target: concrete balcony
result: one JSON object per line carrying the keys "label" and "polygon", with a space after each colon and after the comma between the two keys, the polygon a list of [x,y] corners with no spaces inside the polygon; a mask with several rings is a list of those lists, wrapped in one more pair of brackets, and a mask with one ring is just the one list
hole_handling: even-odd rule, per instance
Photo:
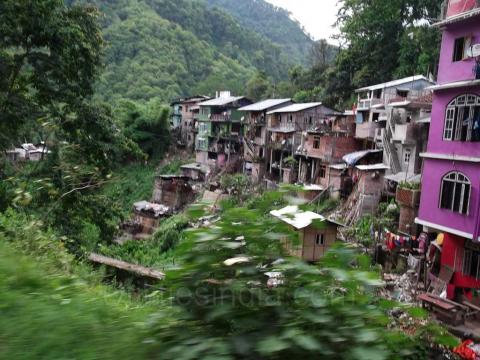
{"label": "concrete balcony", "polygon": [[295,124],[289,124],[285,125],[281,125],[273,127],[268,128],[268,131],[275,133],[292,133],[296,131],[295,126]]}
{"label": "concrete balcony", "polygon": [[357,124],[355,137],[359,139],[367,139],[374,140],[376,132],[376,129],[380,128],[380,124],[373,122],[366,122],[362,124]]}
{"label": "concrete balcony", "polygon": [[359,111],[365,111],[370,110],[370,108],[374,105],[378,105],[383,103],[383,100],[381,99],[374,98],[372,99],[360,99],[357,109]]}
{"label": "concrete balcony", "polygon": [[397,142],[401,142],[403,144],[413,142],[415,141],[415,125],[413,124],[396,124],[393,133],[392,140]]}

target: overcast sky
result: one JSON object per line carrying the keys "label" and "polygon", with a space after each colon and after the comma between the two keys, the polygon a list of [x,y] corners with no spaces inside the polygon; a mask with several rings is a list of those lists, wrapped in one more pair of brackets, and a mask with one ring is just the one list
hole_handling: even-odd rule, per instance
{"label": "overcast sky", "polygon": [[326,38],[330,43],[335,43],[335,41],[329,38],[338,31],[331,26],[336,22],[337,6],[337,0],[265,0],[268,2],[288,10],[292,13],[293,17],[299,21],[307,31],[307,32],[311,34],[315,40]]}

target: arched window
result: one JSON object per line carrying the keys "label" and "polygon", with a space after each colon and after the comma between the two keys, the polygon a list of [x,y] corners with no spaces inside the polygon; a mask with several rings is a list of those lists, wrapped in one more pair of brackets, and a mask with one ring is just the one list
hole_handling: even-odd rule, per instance
{"label": "arched window", "polygon": [[470,181],[466,176],[459,172],[451,172],[443,177],[442,182],[440,204],[440,208],[450,210],[462,214],[468,214],[469,212],[470,197],[471,191],[471,185]]}
{"label": "arched window", "polygon": [[447,141],[480,141],[480,96],[470,94],[459,96],[449,103],[446,110],[445,122],[443,139]]}

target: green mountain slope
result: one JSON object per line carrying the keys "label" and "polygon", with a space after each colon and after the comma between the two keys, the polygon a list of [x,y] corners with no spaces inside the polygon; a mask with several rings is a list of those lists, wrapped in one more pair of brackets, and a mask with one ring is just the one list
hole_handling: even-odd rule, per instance
{"label": "green mountain slope", "polygon": [[279,8],[263,0],[204,0],[210,6],[224,9],[237,19],[243,27],[256,31],[280,46],[292,61],[299,63],[305,63],[308,55],[313,44],[313,40],[307,35],[300,24],[291,18],[289,12],[281,8]]}
{"label": "green mountain slope", "polygon": [[107,43],[105,54],[105,68],[97,87],[98,96],[104,100],[115,102],[122,99],[145,101],[157,96],[163,101],[168,101],[175,97],[194,93],[213,94],[215,90],[228,89],[238,94],[244,92],[245,84],[259,69],[278,81],[288,77],[288,69],[295,64],[281,47],[265,37],[244,27],[231,15],[221,9],[208,7],[205,3],[193,0],[95,0],[93,2],[105,15],[103,20],[104,36]]}

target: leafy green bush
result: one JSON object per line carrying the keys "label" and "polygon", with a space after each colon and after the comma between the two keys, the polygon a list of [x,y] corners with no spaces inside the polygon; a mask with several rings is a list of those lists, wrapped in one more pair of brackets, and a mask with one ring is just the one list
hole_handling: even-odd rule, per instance
{"label": "leafy green bush", "polygon": [[181,241],[183,237],[183,230],[186,229],[189,223],[187,215],[179,214],[164,220],[151,238],[143,241],[133,240],[128,241],[122,245],[118,245],[104,246],[99,249],[105,255],[109,256],[129,262],[146,266],[150,266],[162,269],[173,263],[176,252],[176,247]]}
{"label": "leafy green bush", "polygon": [[[5,243],[5,234],[0,233],[0,301],[1,305],[0,338],[1,357],[7,359],[59,359],[63,358],[90,359],[133,359],[148,358],[149,344],[144,342],[148,335],[143,325],[147,320],[147,314],[155,311],[154,307],[144,304],[141,308],[125,295],[100,285],[92,285],[75,275],[67,275],[61,272],[53,272],[45,266],[45,257],[25,256],[18,251],[12,250],[13,242]],[[50,246],[42,239],[42,246]],[[37,235],[37,239],[31,238],[23,241],[39,240]],[[21,235],[30,236],[34,234],[22,233]]]}
{"label": "leafy green bush", "polygon": [[414,182],[402,181],[398,186],[403,189],[414,190],[419,190],[420,188],[420,183],[416,182]]}
{"label": "leafy green bush", "polygon": [[[341,246],[336,247],[325,257],[320,265],[310,265],[285,255],[280,241],[281,235],[292,236],[287,227],[255,210],[238,208],[225,211],[214,227],[197,229],[188,233],[188,238],[184,241],[180,269],[170,273],[165,284],[168,290],[166,297],[173,297],[178,320],[172,325],[159,319],[151,324],[159,339],[158,350],[163,359],[219,358],[224,359],[315,359],[319,357],[327,359],[394,359],[409,353],[415,355],[415,337],[402,337],[402,347],[398,349],[392,341],[395,331],[386,330],[389,320],[381,306],[377,303],[376,287],[381,284],[376,274],[370,272],[370,260],[357,254],[351,249]],[[268,281],[270,273],[276,273],[280,282],[274,285]]]}
{"label": "leafy green bush", "polygon": [[249,198],[250,192],[248,191],[251,186],[250,179],[246,176],[242,174],[227,174],[222,176],[220,180],[221,187],[230,195],[235,199],[238,204]]}

